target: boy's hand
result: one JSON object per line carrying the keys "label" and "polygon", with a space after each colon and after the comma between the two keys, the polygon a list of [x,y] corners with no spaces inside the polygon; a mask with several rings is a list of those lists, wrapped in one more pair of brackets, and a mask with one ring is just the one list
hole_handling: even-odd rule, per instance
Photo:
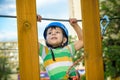
{"label": "boy's hand", "polygon": [[75,18],[70,18],[69,20],[71,25],[74,26],[77,24],[77,19]]}
{"label": "boy's hand", "polygon": [[41,22],[42,18],[40,15],[37,15],[37,21]]}

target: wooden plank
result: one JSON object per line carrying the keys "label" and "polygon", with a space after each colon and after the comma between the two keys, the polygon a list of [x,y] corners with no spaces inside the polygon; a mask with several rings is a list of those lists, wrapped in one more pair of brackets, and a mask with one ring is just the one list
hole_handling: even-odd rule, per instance
{"label": "wooden plank", "polygon": [[40,80],[39,78],[40,74],[39,67],[39,62],[38,47],[38,37],[37,39],[38,35],[37,30],[36,13],[36,1],[34,0],[16,0],[17,12],[17,18],[18,34],[18,41],[19,55],[19,59],[20,75],[20,80]]}
{"label": "wooden plank", "polygon": [[82,13],[82,17],[83,31],[84,40],[85,60],[86,77],[87,80],[104,80],[103,64],[102,54],[101,45],[101,39],[100,26],[99,5],[98,6],[99,2],[98,0],[81,0]]}

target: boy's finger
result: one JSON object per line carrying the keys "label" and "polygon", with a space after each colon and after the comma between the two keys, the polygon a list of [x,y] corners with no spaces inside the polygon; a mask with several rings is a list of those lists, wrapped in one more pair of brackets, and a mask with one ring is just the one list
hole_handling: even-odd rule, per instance
{"label": "boy's finger", "polygon": [[40,21],[41,22],[42,17],[39,15],[37,15],[37,21]]}

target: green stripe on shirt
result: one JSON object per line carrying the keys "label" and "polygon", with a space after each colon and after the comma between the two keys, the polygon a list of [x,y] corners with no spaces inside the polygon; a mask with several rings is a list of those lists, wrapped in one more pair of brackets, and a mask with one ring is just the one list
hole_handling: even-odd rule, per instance
{"label": "green stripe on shirt", "polygon": [[[64,53],[60,53],[58,54],[54,53],[56,59],[57,58],[61,58],[66,56],[71,58],[71,54],[69,53],[68,53],[62,52]],[[44,61],[52,59],[51,53],[49,53],[44,60]]]}
{"label": "green stripe on shirt", "polygon": [[42,56],[43,47],[45,47],[41,44],[40,43],[39,50],[39,55]]}
{"label": "green stripe on shirt", "polygon": [[67,70],[68,70],[69,67],[67,66],[61,66],[63,67],[58,67],[50,71],[49,73],[51,76],[57,74],[61,72],[63,72]]}
{"label": "green stripe on shirt", "polygon": [[64,80],[62,79],[66,76],[66,72],[61,72],[59,73],[54,75],[50,77],[50,80]]}

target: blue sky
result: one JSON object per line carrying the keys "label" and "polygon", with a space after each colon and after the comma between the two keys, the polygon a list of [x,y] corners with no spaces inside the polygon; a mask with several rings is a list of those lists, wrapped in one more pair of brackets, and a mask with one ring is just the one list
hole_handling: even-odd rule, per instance
{"label": "blue sky", "polygon": [[[36,0],[37,15],[38,14],[39,14],[44,18],[62,19],[69,19],[69,9],[68,0]],[[0,42],[11,41],[17,41],[17,22],[16,20],[18,19],[14,18],[4,18],[0,17]],[[16,0],[0,0],[0,15],[11,15],[16,16]],[[42,20],[41,24],[40,22],[37,22],[38,26],[37,25],[38,29],[38,37],[39,39],[43,39],[43,35],[42,34],[45,27],[48,23],[52,22],[53,21],[48,21]],[[64,26],[68,26],[70,24],[67,22],[61,22],[66,25]]]}

